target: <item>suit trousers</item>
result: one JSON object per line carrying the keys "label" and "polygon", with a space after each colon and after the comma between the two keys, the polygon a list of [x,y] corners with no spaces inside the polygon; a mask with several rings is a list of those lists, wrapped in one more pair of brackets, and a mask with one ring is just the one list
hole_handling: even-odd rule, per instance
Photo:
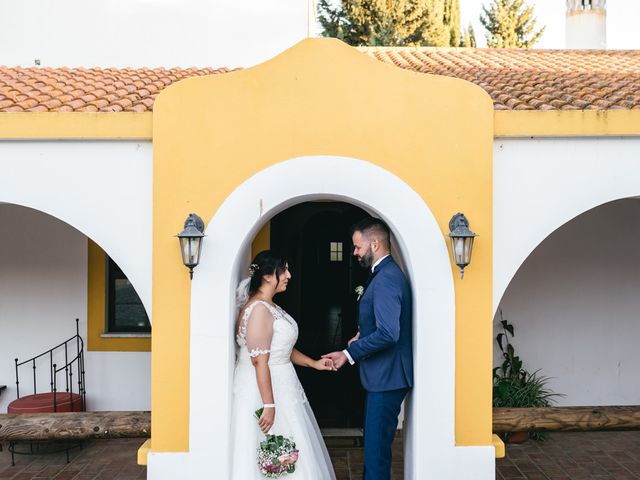
{"label": "suit trousers", "polygon": [[396,432],[401,405],[409,389],[402,389],[380,392],[367,392],[365,404],[364,423],[364,454],[365,452],[363,480],[390,480],[391,476],[392,445]]}

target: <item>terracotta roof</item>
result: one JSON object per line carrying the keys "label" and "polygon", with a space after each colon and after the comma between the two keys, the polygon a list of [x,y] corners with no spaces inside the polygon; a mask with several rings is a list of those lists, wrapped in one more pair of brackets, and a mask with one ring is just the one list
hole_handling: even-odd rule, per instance
{"label": "terracotta roof", "polygon": [[149,68],[131,69],[99,68],[42,68],[0,67],[0,112],[20,112],[27,111],[36,112],[53,111],[118,112],[122,111],[141,112],[152,110],[152,106],[157,94],[167,86],[179,80],[190,77],[229,72],[228,68],[179,69]]}
{"label": "terracotta roof", "polygon": [[[618,51],[473,49],[401,48],[378,47],[360,49],[363,53],[381,61],[414,71],[456,77],[475,83],[487,91],[494,100],[495,109],[532,110],[625,109],[640,109],[640,50]],[[163,88],[183,78],[229,72],[227,68],[182,69],[44,68],[0,67],[0,112],[43,111],[129,111],[141,112],[151,110],[155,97]]]}
{"label": "terracotta roof", "polygon": [[476,84],[488,92],[494,101],[494,108],[498,110],[556,110],[611,109],[640,109],[640,50],[611,51],[574,50],[464,49],[409,48],[382,48],[361,48],[366,54],[381,61],[414,71],[460,78]]}

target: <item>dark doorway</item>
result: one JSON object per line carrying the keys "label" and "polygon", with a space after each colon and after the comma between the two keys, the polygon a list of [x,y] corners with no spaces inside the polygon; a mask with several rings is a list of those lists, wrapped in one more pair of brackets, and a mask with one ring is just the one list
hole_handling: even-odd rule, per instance
{"label": "dark doorway", "polygon": [[[357,296],[354,289],[359,285],[363,285],[368,274],[352,256],[352,246],[349,230],[350,226],[367,215],[365,211],[353,205],[340,202],[307,202],[292,207],[274,217],[271,222],[271,247],[288,258],[292,277],[288,290],[275,300],[296,319],[300,330],[297,348],[304,353],[316,359],[325,353],[344,349],[348,340],[357,332]],[[298,374],[320,426],[326,428],[362,427],[364,392],[360,384],[357,367],[347,365],[337,372],[320,372],[305,368],[298,368]]]}

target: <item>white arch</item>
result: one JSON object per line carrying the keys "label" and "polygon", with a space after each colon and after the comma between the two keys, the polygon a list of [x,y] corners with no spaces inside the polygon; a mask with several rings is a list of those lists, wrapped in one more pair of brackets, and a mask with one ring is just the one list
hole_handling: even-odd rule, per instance
{"label": "white arch", "polygon": [[131,281],[151,319],[151,246],[152,198],[152,155],[150,143],[127,141],[5,141],[0,143],[0,201],[36,209],[57,218],[78,230],[101,246],[116,262]]}
{"label": "white arch", "polygon": [[495,312],[507,287],[522,264],[538,245],[553,232],[572,219],[596,206],[618,199],[636,196],[640,193],[640,137],[579,137],[575,138],[531,138],[497,139],[494,145],[494,272],[493,306]]}
{"label": "white arch", "polygon": [[201,262],[195,273],[192,285],[190,345],[190,406],[189,453],[181,454],[150,453],[149,460],[149,479],[170,479],[178,472],[189,472],[190,478],[202,478],[215,464],[219,478],[228,478],[224,468],[229,467],[227,439],[231,401],[232,366],[234,361],[233,328],[235,317],[234,292],[240,270],[245,270],[245,253],[250,241],[269,218],[292,205],[305,201],[327,199],[349,202],[375,211],[389,223],[397,238],[414,290],[414,330],[415,386],[408,411],[405,477],[413,479],[492,479],[494,475],[494,449],[490,447],[455,447],[454,431],[455,319],[453,278],[443,235],[434,217],[420,196],[401,180],[387,171],[368,162],[344,157],[315,156],[292,159],[265,169],[241,184],[225,201],[208,224]]}

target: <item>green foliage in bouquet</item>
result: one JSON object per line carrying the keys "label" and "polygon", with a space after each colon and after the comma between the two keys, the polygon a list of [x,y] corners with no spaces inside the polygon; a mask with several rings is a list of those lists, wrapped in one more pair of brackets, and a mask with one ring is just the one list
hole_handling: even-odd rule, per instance
{"label": "green foliage in bouquet", "polygon": [[[516,354],[510,339],[514,337],[514,326],[504,318],[500,309],[500,319],[501,332],[497,334],[496,341],[502,353],[503,359],[501,365],[493,369],[493,407],[521,408],[534,407],[549,407],[553,402],[554,397],[563,396],[562,394],[553,393],[547,386],[549,377],[539,375],[537,370],[532,373],[525,369],[521,358]],[[546,438],[546,434],[539,432],[531,432],[530,437],[541,441]]]}

